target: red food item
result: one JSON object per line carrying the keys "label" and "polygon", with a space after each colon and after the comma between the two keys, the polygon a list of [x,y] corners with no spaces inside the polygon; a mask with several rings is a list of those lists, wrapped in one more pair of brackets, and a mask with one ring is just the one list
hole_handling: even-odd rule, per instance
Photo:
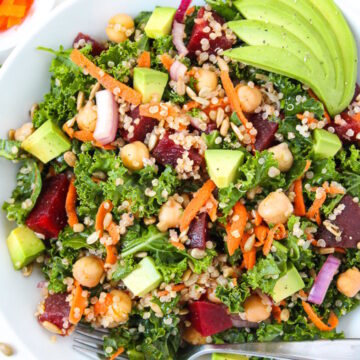
{"label": "red food item", "polygon": [[255,149],[259,151],[262,151],[272,146],[275,140],[275,135],[278,129],[278,124],[275,122],[262,119],[262,113],[254,114],[247,117],[257,131],[258,132],[256,136]]}
{"label": "red food item", "polygon": [[[199,11],[197,17],[189,42],[187,47],[189,52],[190,56],[194,56],[197,50],[203,52],[202,47],[201,40],[205,39],[209,40],[210,48],[206,52],[209,54],[216,54],[219,49],[227,50],[227,49],[231,48],[235,41],[227,38],[225,33],[222,29],[221,36],[214,39],[210,39],[210,33],[213,33],[213,29],[209,32],[205,32],[204,29],[210,26],[210,22],[204,19],[205,9],[203,6]],[[225,20],[215,12],[211,11],[213,19],[222,26],[225,22]]]}
{"label": "red food item", "polygon": [[196,248],[204,250],[206,247],[206,243],[209,239],[208,230],[208,221],[207,214],[205,213],[201,213],[191,222],[188,233],[188,237],[190,241],[190,243],[189,247],[192,248]]}
{"label": "red food item", "polygon": [[60,232],[67,224],[67,217],[65,207],[66,196],[69,184],[69,180],[65,174],[61,174],[50,178],[45,181],[40,195],[34,208],[29,215],[26,221],[26,225],[34,231],[44,235],[47,239],[52,238],[56,238]]}
{"label": "red food item", "polygon": [[[174,141],[170,139],[168,134],[165,134],[163,138],[161,139],[153,150],[152,154],[156,160],[156,162],[164,166],[169,164],[175,168],[177,165],[177,160],[182,158],[183,154],[187,151],[181,145],[177,145]],[[199,165],[200,167],[203,163],[203,157],[199,154],[197,150],[192,148],[188,150],[189,158],[194,161],[194,165]]]}
{"label": "red food item", "polygon": [[66,335],[69,327],[69,323],[70,305],[66,300],[68,294],[62,293],[49,295],[44,302],[44,312],[37,317],[40,323],[47,322],[55,326],[59,329],[59,334]]}
{"label": "red food item", "polygon": [[[141,141],[142,143],[145,139],[147,134],[151,132],[158,123],[157,120],[149,117],[141,116],[140,115],[139,107],[136,107],[128,114],[133,120],[130,125],[134,127],[133,137],[129,137],[129,131],[123,128],[119,130],[125,141],[130,142]],[[133,121],[137,119],[141,120],[137,124]]]}
{"label": "red food item", "polygon": [[221,305],[208,302],[204,301],[195,301],[189,305],[190,315],[190,320],[194,328],[203,336],[210,336],[221,332],[233,327],[233,324],[230,316],[227,312],[225,307]]}
{"label": "red food item", "polygon": [[93,56],[97,56],[101,54],[101,52],[105,50],[107,48],[100,43],[88,35],[84,34],[80,32],[75,38],[73,43],[73,47],[77,49],[80,49],[84,47],[88,44],[92,44],[92,49],[91,53]]}
{"label": "red food item", "polygon": [[326,241],[326,246],[331,247],[353,248],[357,248],[357,244],[360,240],[360,206],[354,202],[352,197],[349,195],[345,195],[337,207],[337,209],[340,205],[339,211],[343,206],[344,208],[339,215],[337,215],[335,220],[331,220],[331,223],[338,227],[341,233],[341,237],[340,241],[336,241],[335,235],[328,231],[325,226],[321,226],[316,236],[316,240],[322,239]]}

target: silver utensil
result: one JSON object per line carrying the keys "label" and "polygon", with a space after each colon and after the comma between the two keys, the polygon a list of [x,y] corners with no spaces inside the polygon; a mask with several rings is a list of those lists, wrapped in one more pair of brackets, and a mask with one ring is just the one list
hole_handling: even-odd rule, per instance
{"label": "silver utensil", "polygon": [[[269,358],[280,360],[360,360],[360,339],[343,339],[341,340],[320,340],[316,341],[282,342],[252,343],[215,345],[206,345],[189,347],[183,350],[177,360],[194,360],[198,359],[202,356],[214,353],[234,354]],[[101,329],[94,330],[84,325],[79,325],[76,330],[76,334],[73,347],[76,351],[92,359],[106,358],[103,349],[103,338],[108,335],[108,331]],[[124,354],[116,358],[119,360],[125,360],[129,358]]]}

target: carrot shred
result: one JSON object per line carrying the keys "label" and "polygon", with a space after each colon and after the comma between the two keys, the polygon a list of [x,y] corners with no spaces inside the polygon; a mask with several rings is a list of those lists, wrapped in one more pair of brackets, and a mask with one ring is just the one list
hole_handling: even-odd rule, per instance
{"label": "carrot shred", "polygon": [[91,178],[92,181],[98,184],[99,183],[103,182],[104,181],[100,179],[93,176]]}
{"label": "carrot shred", "polygon": [[79,223],[78,217],[76,211],[77,191],[76,192],[75,181],[75,177],[72,177],[72,178],[69,185],[68,192],[66,198],[65,207],[68,219],[68,223],[71,228],[75,227],[73,226]]}
{"label": "carrot shred", "polygon": [[172,239],[171,243],[173,246],[180,250],[185,250],[185,246],[180,242],[174,241]]}
{"label": "carrot shred", "polygon": [[75,132],[73,128],[71,128],[65,123],[63,126],[63,131],[72,139],[74,136],[74,132]]}
{"label": "carrot shred", "polygon": [[78,50],[74,49],[70,54],[70,58],[72,61],[86,72],[99,81],[101,85],[110,91],[115,95],[120,97],[126,101],[134,105],[140,105],[142,100],[142,94],[126,85],[115,79],[98,67],[85,56]]}
{"label": "carrot shred", "polygon": [[186,111],[190,111],[195,108],[196,110],[196,108],[200,108],[200,104],[195,101],[193,101],[193,100],[189,102],[184,105],[183,108]]}
{"label": "carrot shred", "polygon": [[272,228],[270,229],[267,236],[263,246],[263,252],[264,256],[267,256],[270,252],[274,240],[277,239],[279,240],[285,236],[286,236],[286,230],[283,224],[277,224]]}
{"label": "carrot shred", "polygon": [[72,138],[74,138],[82,142],[92,142],[95,147],[101,148],[105,150],[114,150],[117,148],[116,147],[109,144],[107,145],[103,145],[94,139],[93,135],[94,134],[90,132],[85,130],[80,130],[78,131],[73,131],[72,136]]}
{"label": "carrot shred", "polygon": [[300,178],[294,182],[294,190],[295,194],[294,203],[294,214],[297,216],[305,216],[306,212],[306,209],[303,194],[302,183],[302,179]]}
{"label": "carrot shred", "polygon": [[162,298],[160,297],[166,296],[170,293],[166,290],[161,290],[163,291],[158,291],[157,293],[157,297]]}
{"label": "carrot shred", "polygon": [[120,355],[124,352],[125,349],[122,347],[120,347],[110,358],[109,360],[114,360]]}
{"label": "carrot shred", "polygon": [[275,305],[273,305],[272,308],[272,315],[275,320],[277,323],[281,323],[281,308],[279,306]]}
{"label": "carrot shred", "polygon": [[356,121],[360,121],[360,113],[357,113],[351,116],[353,120],[354,119]]}
{"label": "carrot shred", "polygon": [[326,199],[326,191],[323,191],[323,192],[320,197],[315,199],[312,205],[306,214],[306,217],[311,220],[314,221],[316,221],[318,225],[321,225],[320,209]]}
{"label": "carrot shred", "polygon": [[306,160],[306,164],[304,169],[304,173],[308,171],[310,169],[312,162],[311,160]]}
{"label": "carrot shred", "polygon": [[102,315],[104,315],[107,311],[110,305],[111,306],[113,302],[113,297],[109,292],[107,295],[106,293],[105,301],[99,302],[101,301],[97,301],[94,306],[94,310],[95,316]]}
{"label": "carrot shred", "polygon": [[112,239],[112,245],[116,245],[120,240],[120,232],[119,228],[115,222],[113,220],[108,227],[105,229],[107,230],[109,234]]}
{"label": "carrot shred", "polygon": [[181,232],[187,229],[192,221],[200,210],[206,203],[215,189],[216,187],[215,183],[211,180],[207,180],[204,184],[198,191],[190,202],[185,209],[180,221],[180,230]]}
{"label": "carrot shred", "polygon": [[167,71],[170,71],[170,69],[174,62],[174,59],[169,56],[169,54],[165,53],[161,55],[160,59],[164,67]]}
{"label": "carrot shred", "polygon": [[242,203],[239,202],[235,204],[233,210],[232,221],[228,224],[226,228],[227,234],[227,244],[228,252],[231,257],[239,247],[240,247],[247,221],[248,221],[248,215],[247,211],[245,207]]}
{"label": "carrot shred", "polygon": [[186,15],[189,16],[193,14],[195,12],[196,8],[195,6],[191,6],[193,7],[189,7],[186,12]]}
{"label": "carrot shred", "polygon": [[100,239],[103,235],[104,229],[104,221],[106,214],[111,212],[113,208],[113,205],[111,201],[107,200],[100,205],[96,217],[95,225],[95,229],[98,233],[99,231],[99,237]]}
{"label": "carrot shred", "polygon": [[73,298],[71,306],[70,311],[69,319],[70,323],[74,325],[78,323],[81,319],[88,302],[87,301],[87,297],[83,296],[83,290],[80,284],[76,282],[75,287],[75,289],[73,293]]}
{"label": "carrot shred", "polygon": [[151,103],[147,104],[144,104],[140,106],[140,116],[148,117],[153,118],[159,120],[159,121],[164,120],[166,121],[169,116],[173,117],[175,118],[179,113],[179,111],[173,106],[169,104],[161,103]]}
{"label": "carrot shred", "polygon": [[206,205],[206,209],[211,221],[214,222],[216,221],[217,217],[218,202],[212,194],[211,195]]}
{"label": "carrot shred", "polygon": [[303,115],[304,114],[298,114],[296,115],[299,120],[302,120],[306,118],[307,120],[307,125],[316,124],[318,124],[319,121],[316,119],[312,117]]}
{"label": "carrot shred", "polygon": [[318,316],[315,312],[310,304],[304,301],[302,301],[302,305],[304,309],[304,310],[308,316],[310,321],[320,330],[323,331],[330,331],[334,330],[337,326],[339,322],[338,318],[337,317],[334,312],[331,312],[328,320],[328,324],[325,324]]}
{"label": "carrot shred", "polygon": [[334,185],[329,185],[328,181],[324,182],[322,186],[324,190],[325,190],[327,194],[331,194],[335,195],[340,194],[344,194],[345,192],[343,188],[338,187]]}
{"label": "carrot shred", "polygon": [[263,225],[259,225],[254,228],[255,237],[259,240],[257,241],[259,242],[255,243],[255,247],[259,247],[263,245],[265,241],[269,231],[269,229],[267,226]]}
{"label": "carrot shred", "polygon": [[117,261],[117,255],[118,255],[117,251],[116,246],[112,245],[108,245],[107,247],[106,245],[106,257],[105,264],[107,264],[114,265]]}
{"label": "carrot shred", "polygon": [[244,264],[246,269],[250,270],[255,266],[256,262],[256,249],[254,248],[248,252],[244,252],[243,254],[244,260]]}
{"label": "carrot shred", "polygon": [[151,60],[150,53],[151,52],[145,51],[139,56],[137,63],[138,63],[138,67],[146,68],[150,68],[151,64]]}
{"label": "carrot shred", "polygon": [[263,220],[258,211],[255,210],[253,216],[254,214],[254,220],[253,222],[255,226],[257,226],[261,225],[261,224]]}
{"label": "carrot shred", "polygon": [[178,292],[186,288],[187,287],[183,284],[176,284],[178,285],[174,285],[172,288],[172,291],[177,292]]}

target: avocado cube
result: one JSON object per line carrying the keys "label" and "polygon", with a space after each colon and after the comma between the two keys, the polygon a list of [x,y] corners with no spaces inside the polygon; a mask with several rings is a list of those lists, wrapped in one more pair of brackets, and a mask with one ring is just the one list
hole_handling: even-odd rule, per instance
{"label": "avocado cube", "polygon": [[28,152],[36,157],[45,164],[52,160],[71,148],[71,143],[61,129],[50,120],[48,120],[31,135],[27,139],[22,142],[21,147]]}
{"label": "avocado cube", "polygon": [[323,129],[314,129],[314,144],[313,148],[315,157],[318,159],[323,159],[332,157],[341,149],[342,145],[341,141],[337,135]]}
{"label": "avocado cube", "polygon": [[305,287],[305,285],[300,275],[294,265],[290,264],[286,273],[282,277],[278,279],[275,285],[273,292],[273,300],[277,303],[292,295]]}
{"label": "avocado cube", "polygon": [[142,99],[143,103],[147,103],[155,99],[156,97],[156,101],[160,101],[163,95],[166,86],[168,81],[168,75],[162,72],[147,68],[140,68],[138,67],[134,69],[134,89],[142,94]]}
{"label": "avocado cube", "polygon": [[146,34],[149,38],[156,39],[170,34],[174,17],[177,9],[170,7],[157,7],[153,12],[144,29]]}
{"label": "avocado cube", "polygon": [[38,238],[32,230],[27,227],[22,225],[12,231],[9,236],[7,240],[7,244],[10,255],[15,269],[18,270],[29,264],[35,260],[45,249],[43,242]]}
{"label": "avocado cube", "polygon": [[246,360],[250,359],[246,356],[244,355],[228,354],[225,354],[213,353],[212,356],[212,360]]}
{"label": "avocado cube", "polygon": [[158,271],[155,266],[154,260],[150,257],[146,257],[139,263],[137,268],[126,277],[122,280],[127,287],[135,296],[139,296],[141,297],[145,295],[158,287],[162,280],[162,276]]}
{"label": "avocado cube", "polygon": [[208,172],[210,177],[214,182],[218,188],[224,188],[228,186],[235,181],[238,175],[238,171],[239,167],[243,162],[244,158],[244,153],[240,151],[234,150],[219,150],[216,149],[212,150],[206,150],[205,154],[205,158]]}

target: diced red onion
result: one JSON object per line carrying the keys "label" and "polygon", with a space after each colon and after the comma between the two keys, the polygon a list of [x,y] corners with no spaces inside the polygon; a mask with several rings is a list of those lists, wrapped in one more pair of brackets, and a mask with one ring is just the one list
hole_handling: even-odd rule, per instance
{"label": "diced red onion", "polygon": [[257,289],[255,292],[261,299],[264,305],[271,306],[273,306],[273,302],[271,298],[267,295],[263,293],[260,289]]}
{"label": "diced red onion", "polygon": [[239,328],[258,328],[259,326],[259,324],[255,322],[251,322],[241,319],[241,317],[237,314],[231,314],[230,316],[234,327]]}
{"label": "diced red onion", "polygon": [[176,60],[172,65],[170,69],[170,76],[172,80],[177,81],[181,78],[184,78],[187,71],[187,67],[182,63],[180,61]]}
{"label": "diced red onion", "polygon": [[118,106],[116,102],[112,93],[108,90],[103,90],[96,93],[96,100],[98,117],[94,134],[94,138],[103,145],[107,145],[115,140],[119,122],[118,115]]}
{"label": "diced red onion", "polygon": [[175,14],[175,18],[174,16],[175,21],[180,22],[178,23],[183,23],[186,13],[187,10],[190,5],[192,0],[182,0]]}
{"label": "diced red onion", "polygon": [[188,50],[184,43],[185,29],[185,24],[180,23],[175,20],[174,20],[173,24],[172,33],[173,39],[173,43],[179,53],[180,54],[185,56],[188,54]]}
{"label": "diced red onion", "polygon": [[308,299],[308,301],[315,304],[320,305],[322,304],[324,300],[329,287],[341,263],[339,259],[332,255],[329,255],[319,272],[311,289]]}

